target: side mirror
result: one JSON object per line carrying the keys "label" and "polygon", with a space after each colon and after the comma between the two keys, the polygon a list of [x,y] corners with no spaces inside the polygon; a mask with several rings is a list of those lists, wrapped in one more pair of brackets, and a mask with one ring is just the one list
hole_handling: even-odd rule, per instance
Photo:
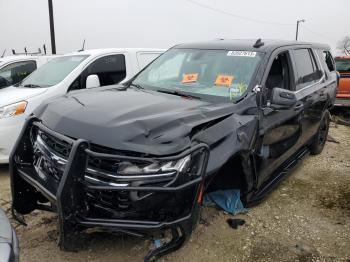
{"label": "side mirror", "polygon": [[94,75],[89,75],[86,80],[86,89],[100,87],[100,81],[98,75],[92,74]]}
{"label": "side mirror", "polygon": [[280,88],[275,87],[274,89],[273,87],[271,98],[271,104],[277,105],[280,106],[293,106],[297,101],[295,94],[292,91]]}

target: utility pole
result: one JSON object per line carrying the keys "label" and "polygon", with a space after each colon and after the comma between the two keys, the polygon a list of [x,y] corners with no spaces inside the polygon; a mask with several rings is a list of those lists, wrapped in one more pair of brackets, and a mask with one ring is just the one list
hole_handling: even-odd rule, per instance
{"label": "utility pole", "polygon": [[56,50],[55,35],[54,24],[53,11],[53,7],[52,0],[48,0],[49,15],[50,27],[51,45],[52,54],[56,54]]}
{"label": "utility pole", "polygon": [[305,22],[305,19],[301,19],[303,20],[297,20],[296,33],[296,37],[295,39],[297,42],[298,38],[298,33],[299,27],[299,23],[304,22]]}

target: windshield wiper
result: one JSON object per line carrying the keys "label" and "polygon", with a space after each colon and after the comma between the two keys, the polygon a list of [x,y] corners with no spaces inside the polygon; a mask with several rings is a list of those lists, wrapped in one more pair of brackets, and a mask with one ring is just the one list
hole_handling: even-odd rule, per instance
{"label": "windshield wiper", "polygon": [[142,90],[144,89],[141,85],[132,83],[131,83],[128,85],[136,88]]}
{"label": "windshield wiper", "polygon": [[161,90],[157,90],[157,92],[161,92],[162,93],[174,95],[183,97],[188,98],[196,99],[201,100],[201,98],[196,96],[190,95],[176,91],[169,91]]}
{"label": "windshield wiper", "polygon": [[25,84],[27,85],[23,85],[23,87],[34,88],[38,88],[42,87],[42,86],[34,84]]}

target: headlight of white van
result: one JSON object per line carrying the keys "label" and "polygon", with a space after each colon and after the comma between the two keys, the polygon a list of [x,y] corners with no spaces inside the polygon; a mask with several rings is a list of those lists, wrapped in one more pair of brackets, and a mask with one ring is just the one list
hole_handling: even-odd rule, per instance
{"label": "headlight of white van", "polygon": [[23,114],[25,111],[27,106],[27,102],[26,101],[23,101],[2,107],[0,107],[0,119],[14,116]]}

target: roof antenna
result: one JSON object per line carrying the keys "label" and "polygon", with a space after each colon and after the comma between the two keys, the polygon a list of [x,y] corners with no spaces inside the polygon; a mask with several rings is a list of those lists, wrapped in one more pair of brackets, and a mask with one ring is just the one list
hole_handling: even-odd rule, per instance
{"label": "roof antenna", "polygon": [[45,56],[47,54],[46,50],[46,46],[47,45],[43,44],[43,48]]}
{"label": "roof antenna", "polygon": [[27,55],[27,49],[28,48],[24,47],[25,54]]}
{"label": "roof antenna", "polygon": [[255,48],[259,48],[264,45],[264,41],[263,43],[260,37],[258,40],[257,38],[257,40],[253,46]]}
{"label": "roof antenna", "polygon": [[12,54],[15,55],[16,55],[16,52],[13,48],[12,50]]}
{"label": "roof antenna", "polygon": [[5,49],[2,54],[1,57],[2,58],[3,58],[6,52],[6,49]]}
{"label": "roof antenna", "polygon": [[79,52],[84,51],[85,45],[85,39],[84,39],[82,47],[83,48],[77,51]]}

